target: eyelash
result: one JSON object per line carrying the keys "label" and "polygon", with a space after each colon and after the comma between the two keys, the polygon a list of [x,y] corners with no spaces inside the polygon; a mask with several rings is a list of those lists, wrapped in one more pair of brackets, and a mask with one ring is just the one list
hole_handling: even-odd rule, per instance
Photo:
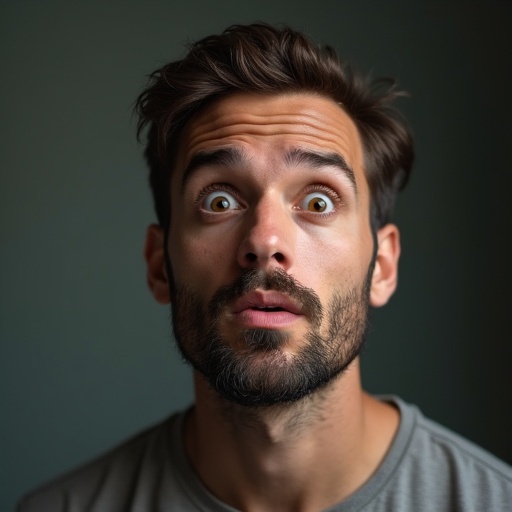
{"label": "eyelash", "polygon": [[306,197],[308,195],[313,193],[318,192],[322,193],[329,197],[333,204],[333,208],[332,211],[324,213],[322,212],[309,212],[306,210],[302,211],[307,214],[310,213],[316,217],[327,218],[337,214],[343,204],[342,197],[334,190],[330,187],[322,184],[311,184],[305,188],[302,192],[302,197]]}
{"label": "eyelash", "polygon": [[214,183],[202,189],[197,197],[194,202],[195,205],[200,204],[203,199],[209,194],[216,191],[220,190],[228,192],[233,195],[236,199],[240,201],[240,196],[236,189],[230,185],[225,183]]}
{"label": "eyelash", "polygon": [[319,184],[313,184],[306,187],[303,191],[303,195],[306,195],[310,193],[317,192],[321,192],[327,195],[332,200],[335,205],[337,205],[342,202],[341,196],[330,187],[325,185]]}
{"label": "eyelash", "polygon": [[[317,192],[321,192],[325,194],[333,201],[334,207],[333,211],[326,213],[315,213],[315,215],[331,216],[339,210],[339,207],[342,203],[342,197],[330,187],[322,184],[312,184],[303,189],[301,194],[303,197],[311,193]],[[226,183],[216,183],[209,185],[201,190],[194,202],[195,205],[201,204],[201,202],[209,193],[219,190],[226,191],[233,195],[237,200],[242,202],[238,191],[230,185]]]}

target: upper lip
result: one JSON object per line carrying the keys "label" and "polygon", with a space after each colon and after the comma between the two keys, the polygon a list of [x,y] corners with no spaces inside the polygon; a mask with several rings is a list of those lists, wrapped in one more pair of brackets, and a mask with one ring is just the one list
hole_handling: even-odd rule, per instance
{"label": "upper lip", "polygon": [[245,309],[258,308],[280,308],[294,314],[301,315],[302,311],[301,305],[299,304],[286,294],[270,290],[256,290],[245,295],[235,301],[232,310],[234,314],[239,313]]}

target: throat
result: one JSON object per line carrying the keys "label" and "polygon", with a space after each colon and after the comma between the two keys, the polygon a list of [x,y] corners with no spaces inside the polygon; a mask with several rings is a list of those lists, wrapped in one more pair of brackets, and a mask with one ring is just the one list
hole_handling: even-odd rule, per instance
{"label": "throat", "polygon": [[272,405],[264,407],[252,408],[245,407],[226,401],[221,402],[222,414],[231,426],[232,434],[242,442],[252,437],[256,445],[264,444],[275,447],[295,442],[303,436],[307,436],[309,432],[316,429],[324,423],[329,414],[325,409],[329,404],[328,398],[330,394],[329,389],[322,389],[316,393],[308,396],[298,402]]}

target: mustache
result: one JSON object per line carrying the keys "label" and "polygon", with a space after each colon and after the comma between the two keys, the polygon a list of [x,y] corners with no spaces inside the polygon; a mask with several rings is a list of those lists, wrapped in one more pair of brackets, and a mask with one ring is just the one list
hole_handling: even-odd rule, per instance
{"label": "mustache", "polygon": [[288,274],[283,270],[278,268],[268,271],[253,269],[245,271],[233,282],[220,288],[214,295],[210,301],[209,306],[209,313],[212,318],[217,318],[223,308],[244,295],[257,289],[270,290],[276,291],[287,295],[299,304],[303,313],[306,317],[314,326],[319,327],[323,318],[323,310],[321,302],[315,291],[302,285],[292,276]]}

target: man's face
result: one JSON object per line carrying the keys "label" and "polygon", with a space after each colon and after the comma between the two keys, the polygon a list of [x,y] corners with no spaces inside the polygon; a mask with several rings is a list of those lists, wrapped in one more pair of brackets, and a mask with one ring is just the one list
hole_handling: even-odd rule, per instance
{"label": "man's face", "polygon": [[246,405],[266,405],[297,400],[321,387],[345,369],[359,352],[364,335],[373,265],[374,245],[369,218],[369,191],[363,168],[363,155],[359,134],[351,118],[332,100],[308,94],[262,95],[238,93],[211,104],[189,121],[180,139],[180,146],[171,180],[171,211],[167,247],[174,329],[181,351],[194,367],[205,375],[212,387],[228,398]]}

